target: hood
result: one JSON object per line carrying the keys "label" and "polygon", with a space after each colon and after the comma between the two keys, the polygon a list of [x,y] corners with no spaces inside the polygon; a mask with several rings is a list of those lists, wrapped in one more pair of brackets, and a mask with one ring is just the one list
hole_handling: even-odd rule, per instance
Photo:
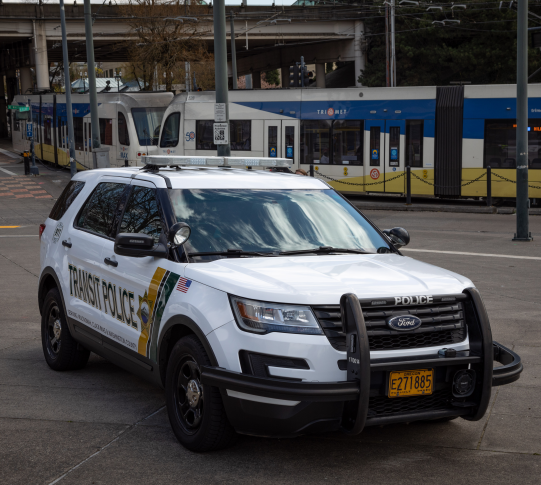
{"label": "hood", "polygon": [[369,255],[336,255],[221,259],[208,263],[187,264],[184,276],[206,285],[231,294],[257,300],[297,304],[338,304],[342,294],[351,292],[357,295],[359,299],[404,296],[454,294],[461,293],[464,288],[475,286],[470,280],[457,274],[411,258],[393,254],[373,254]]}

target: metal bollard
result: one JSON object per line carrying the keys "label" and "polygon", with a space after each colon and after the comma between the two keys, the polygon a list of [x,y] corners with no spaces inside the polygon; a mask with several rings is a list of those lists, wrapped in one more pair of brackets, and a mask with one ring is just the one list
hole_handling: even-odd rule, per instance
{"label": "metal bollard", "polygon": [[29,175],[30,173],[30,166],[29,153],[27,152],[23,152],[24,169],[24,173],[25,175]]}
{"label": "metal bollard", "polygon": [[491,168],[489,165],[487,168],[487,206],[491,207],[492,205],[492,200],[491,181]]}
{"label": "metal bollard", "polygon": [[314,177],[314,166],[312,163],[310,166],[310,176],[313,177]]}
{"label": "metal bollard", "polygon": [[406,175],[407,179],[406,184],[406,205],[410,205],[412,204],[411,199],[411,167],[408,165],[406,168]]}

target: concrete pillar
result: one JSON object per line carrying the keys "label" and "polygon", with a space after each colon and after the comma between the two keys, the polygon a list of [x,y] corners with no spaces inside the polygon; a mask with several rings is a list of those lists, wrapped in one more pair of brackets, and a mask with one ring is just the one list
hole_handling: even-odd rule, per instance
{"label": "concrete pillar", "polygon": [[21,94],[24,94],[31,93],[33,87],[32,76],[30,67],[23,67],[19,69],[21,70],[20,71]]}
{"label": "concrete pillar", "polygon": [[5,99],[4,78],[3,72],[0,76],[0,137],[4,138],[8,136],[7,108],[7,104]]}
{"label": "concrete pillar", "polygon": [[253,71],[252,76],[252,83],[253,89],[261,89],[261,72],[259,71]]}
{"label": "concrete pillar", "polygon": [[35,36],[34,43],[36,66],[36,81],[38,89],[50,89],[49,78],[49,65],[47,51],[45,24],[41,22],[35,22]]}
{"label": "concrete pillar", "polygon": [[253,88],[252,83],[252,74],[247,74],[245,77],[245,89],[251,89]]}
{"label": "concrete pillar", "polygon": [[281,68],[281,87],[284,88],[289,87],[289,65],[282,65]]}
{"label": "concrete pillar", "polygon": [[324,88],[326,87],[325,74],[325,63],[317,63],[316,66],[316,87],[320,88]]}
{"label": "concrete pillar", "polygon": [[364,22],[360,20],[355,20],[354,41],[355,67],[355,83],[357,87],[363,86],[358,80],[362,70],[364,70],[365,66],[364,56],[361,48],[363,35],[364,35]]}

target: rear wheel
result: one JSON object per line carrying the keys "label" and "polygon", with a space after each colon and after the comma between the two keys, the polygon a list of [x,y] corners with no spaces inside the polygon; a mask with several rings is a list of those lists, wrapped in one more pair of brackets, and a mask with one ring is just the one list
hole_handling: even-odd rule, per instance
{"label": "rear wheel", "polygon": [[220,394],[217,388],[201,384],[200,365],[211,365],[209,358],[201,342],[194,336],[190,335],[179,340],[172,349],[167,368],[166,381],[166,400],[169,419],[174,433],[181,444],[192,451],[200,452],[215,450],[227,447],[235,441],[237,435],[228,421]]}
{"label": "rear wheel", "polygon": [[89,358],[90,352],[79,345],[73,338],[70,333],[64,313],[61,296],[57,288],[53,288],[48,293],[45,299],[43,307],[41,327],[43,352],[47,363],[52,370],[63,371],[80,369],[85,366]]}

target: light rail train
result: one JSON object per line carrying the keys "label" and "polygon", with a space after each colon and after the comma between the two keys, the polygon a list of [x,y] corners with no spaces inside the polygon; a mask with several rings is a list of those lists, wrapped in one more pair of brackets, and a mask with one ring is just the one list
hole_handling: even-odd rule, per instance
{"label": "light rail train", "polygon": [[[110,147],[109,156],[111,166],[138,165],[142,155],[156,153],[161,123],[165,110],[174,97],[172,93],[136,92],[132,93],[101,93],[97,95],[101,145]],[[14,98],[12,105],[30,106],[31,110],[27,112],[11,111],[12,141],[14,151],[21,153],[30,149],[30,139],[26,135],[26,124],[32,120],[34,125],[35,154],[39,159],[63,166],[69,166],[68,133],[65,95],[51,94],[38,95],[19,95]],[[93,168],[92,156],[89,94],[72,94],[75,150],[78,169]]]}
{"label": "light rail train", "polygon": [[[291,160],[291,169],[301,168],[307,171],[314,164],[316,176],[332,177],[331,186],[345,193],[406,193],[405,166],[411,166],[411,191],[413,195],[431,195],[439,197],[483,197],[487,195],[486,167],[492,167],[492,197],[515,198],[516,191],[516,85],[488,85],[484,86],[322,89],[242,90],[229,92],[230,139],[232,156],[249,157],[283,157]],[[159,154],[204,156],[217,154],[213,142],[214,92],[193,92],[176,96],[165,112],[158,149]],[[541,85],[529,85],[529,136],[530,198],[541,198]]]}

